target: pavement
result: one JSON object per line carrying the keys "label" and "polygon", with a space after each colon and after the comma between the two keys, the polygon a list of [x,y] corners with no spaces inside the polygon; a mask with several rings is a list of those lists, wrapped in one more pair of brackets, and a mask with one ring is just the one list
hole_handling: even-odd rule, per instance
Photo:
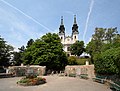
{"label": "pavement", "polygon": [[16,84],[17,81],[21,79],[21,77],[8,78],[4,78],[0,79],[0,91],[111,91],[108,86],[106,85],[95,82],[94,82],[91,80],[86,80],[78,78],[70,77],[61,77],[55,75],[51,76],[44,76],[46,79],[47,81],[48,82],[42,85],[34,86],[20,86]]}

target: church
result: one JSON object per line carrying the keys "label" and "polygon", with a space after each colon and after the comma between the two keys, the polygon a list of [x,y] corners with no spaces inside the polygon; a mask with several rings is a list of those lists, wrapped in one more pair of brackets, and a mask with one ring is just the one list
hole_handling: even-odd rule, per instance
{"label": "church", "polygon": [[70,46],[78,40],[78,33],[79,35],[78,26],[76,20],[76,15],[74,15],[74,22],[72,28],[72,34],[70,36],[66,36],[65,33],[65,27],[63,23],[63,17],[61,17],[61,23],[59,29],[59,33],[58,34],[61,40],[61,42],[63,45],[63,50],[66,52],[67,56],[71,56],[72,55],[70,51]]}

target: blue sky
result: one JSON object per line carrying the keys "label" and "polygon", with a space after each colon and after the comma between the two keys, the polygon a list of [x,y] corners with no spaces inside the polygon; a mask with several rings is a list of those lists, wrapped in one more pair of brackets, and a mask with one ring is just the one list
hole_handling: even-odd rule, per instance
{"label": "blue sky", "polygon": [[62,16],[64,17],[64,23],[66,31],[66,35],[71,35],[73,22],[74,14],[77,16],[77,23],[79,27],[79,40],[84,40],[86,44],[90,39],[92,35],[94,32],[95,27],[104,27],[102,28],[117,27],[119,32],[120,30],[120,0],[0,0],[0,34],[6,41],[17,49],[17,48],[23,46],[21,45],[26,45],[27,41],[32,38],[32,39],[36,39],[49,32],[56,33],[58,33],[59,29],[61,15]]}

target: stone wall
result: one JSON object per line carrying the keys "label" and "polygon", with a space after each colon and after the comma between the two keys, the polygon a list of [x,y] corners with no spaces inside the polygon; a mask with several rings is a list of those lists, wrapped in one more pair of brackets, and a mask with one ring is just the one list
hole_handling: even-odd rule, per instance
{"label": "stone wall", "polygon": [[92,78],[95,77],[94,70],[94,65],[75,65],[71,66],[69,65],[65,67],[65,73],[66,75],[75,74],[77,76],[81,75],[82,74],[87,74],[88,76],[88,78]]}
{"label": "stone wall", "polygon": [[28,71],[30,71],[38,76],[40,76],[45,75],[46,69],[46,67],[45,66],[31,65],[29,66],[12,66],[8,68],[8,72],[9,74],[13,74],[15,76],[25,76]]}

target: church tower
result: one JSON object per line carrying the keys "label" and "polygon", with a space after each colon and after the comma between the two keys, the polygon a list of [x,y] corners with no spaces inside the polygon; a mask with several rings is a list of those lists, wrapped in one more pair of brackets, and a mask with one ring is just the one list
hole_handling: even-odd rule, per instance
{"label": "church tower", "polygon": [[65,28],[63,22],[63,15],[61,18],[61,23],[59,29],[59,33],[58,34],[61,40],[61,42],[63,45],[63,49],[66,53],[67,56],[71,56],[72,55],[70,50],[70,46],[78,40],[78,34],[79,34],[78,30],[78,26],[76,20],[76,15],[74,15],[74,22],[72,28],[72,35],[70,36],[65,36]]}
{"label": "church tower", "polygon": [[74,44],[78,39],[78,34],[79,34],[78,30],[78,26],[76,20],[76,15],[74,15],[74,23],[72,29],[72,39]]}
{"label": "church tower", "polygon": [[63,16],[61,16],[61,24],[59,28],[59,36],[61,40],[62,45],[63,44],[65,40],[65,28],[63,22]]}

